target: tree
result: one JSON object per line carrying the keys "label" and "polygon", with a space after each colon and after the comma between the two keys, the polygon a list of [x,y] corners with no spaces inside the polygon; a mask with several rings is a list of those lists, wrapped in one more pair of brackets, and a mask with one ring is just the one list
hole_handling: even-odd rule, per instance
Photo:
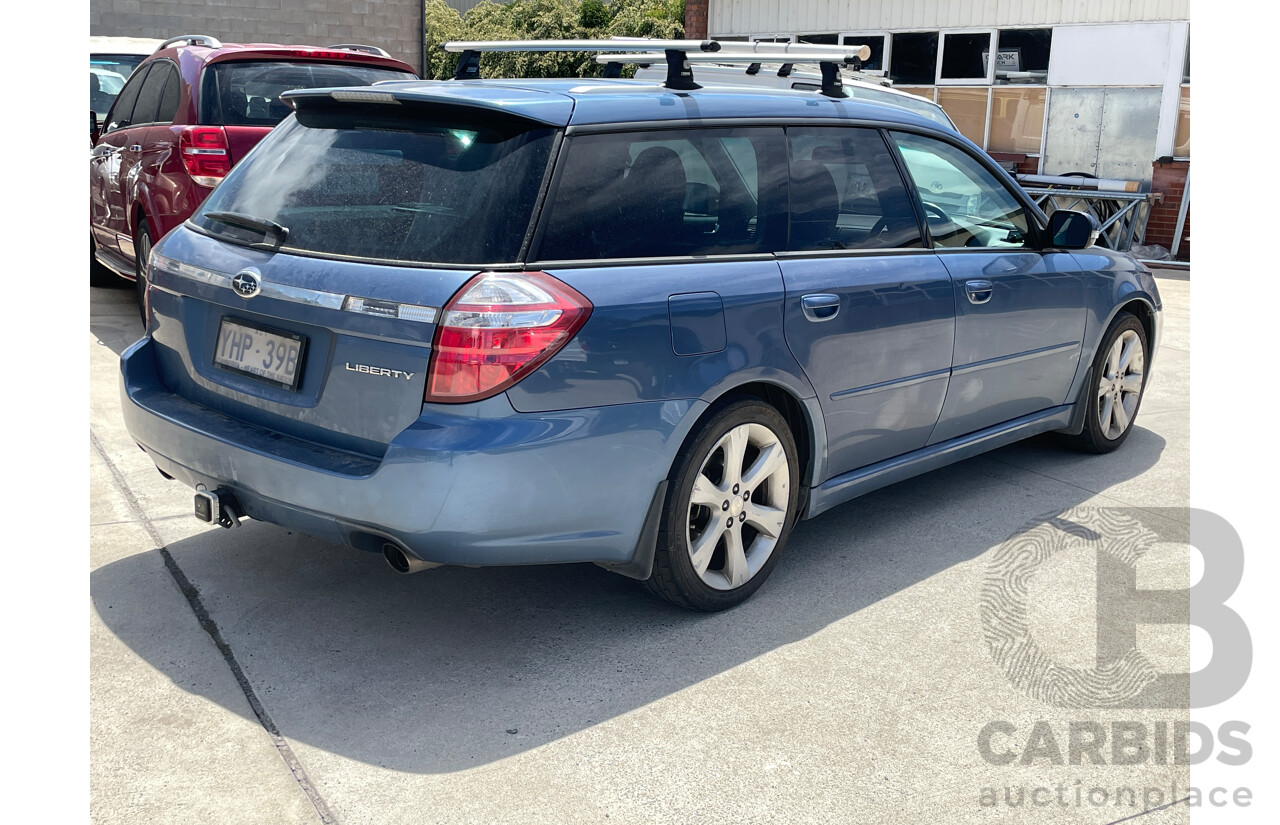
{"label": "tree", "polygon": [[[458,56],[441,51],[440,44],[450,40],[571,39],[605,39],[616,36],[674,39],[683,37],[684,0],[532,0],[514,0],[504,5],[485,0],[472,8],[463,16],[440,0],[425,0],[425,40],[427,55],[423,78],[442,79],[453,77]],[[592,77],[601,75],[603,68],[594,62],[594,53],[550,52],[546,53],[490,53],[481,56],[481,77]]]}

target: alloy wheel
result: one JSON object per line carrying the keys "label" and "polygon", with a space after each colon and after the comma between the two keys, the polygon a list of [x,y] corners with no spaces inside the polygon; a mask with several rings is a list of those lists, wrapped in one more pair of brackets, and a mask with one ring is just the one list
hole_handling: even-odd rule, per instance
{"label": "alloy wheel", "polygon": [[1135,331],[1125,330],[1117,338],[1109,351],[1098,389],[1098,413],[1104,436],[1110,440],[1118,439],[1128,428],[1137,409],[1143,388],[1145,363],[1142,342]]}

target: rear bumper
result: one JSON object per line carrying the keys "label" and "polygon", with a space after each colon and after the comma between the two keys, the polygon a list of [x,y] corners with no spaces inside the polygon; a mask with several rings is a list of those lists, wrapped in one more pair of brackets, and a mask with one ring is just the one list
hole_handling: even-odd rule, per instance
{"label": "rear bumper", "polygon": [[241,422],[169,392],[158,375],[152,341],[146,337],[122,354],[122,405],[128,431],[161,469],[189,486],[231,490],[248,516],[320,538],[374,551],[390,538],[423,560],[445,564],[501,565],[579,562],[624,563],[632,559],[655,491],[668,473],[680,445],[706,404],[695,400],[643,403],[534,414],[516,413],[504,395],[470,405],[428,405],[419,419],[392,441],[381,460],[326,448]]}

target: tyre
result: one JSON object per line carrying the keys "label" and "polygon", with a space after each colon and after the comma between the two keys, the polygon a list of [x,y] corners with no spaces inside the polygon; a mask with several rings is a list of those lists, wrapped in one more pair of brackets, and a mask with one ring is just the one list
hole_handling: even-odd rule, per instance
{"label": "tyre", "polygon": [[152,246],[152,239],[148,222],[145,216],[140,218],[137,232],[135,238],[135,270],[136,278],[135,282],[136,298],[143,325],[147,322],[146,296],[147,282],[146,278],[147,264]]}
{"label": "tyre", "polygon": [[97,261],[95,254],[96,247],[91,234],[90,249],[90,287],[110,287],[119,284],[120,278],[111,270]]}
{"label": "tyre", "polygon": [[1146,382],[1146,364],[1149,359],[1149,344],[1145,328],[1134,315],[1123,311],[1115,318],[1104,336],[1093,361],[1092,380],[1083,390],[1079,402],[1086,405],[1084,429],[1080,434],[1063,437],[1069,445],[1081,451],[1100,454],[1116,450],[1129,436],[1141,402]]}
{"label": "tyre", "polygon": [[677,605],[693,610],[714,611],[731,608],[749,598],[762,584],[777,563],[797,514],[799,490],[797,448],[787,423],[773,407],[751,398],[732,403],[710,416],[676,458],[661,522],[652,575],[644,584],[649,591]]}

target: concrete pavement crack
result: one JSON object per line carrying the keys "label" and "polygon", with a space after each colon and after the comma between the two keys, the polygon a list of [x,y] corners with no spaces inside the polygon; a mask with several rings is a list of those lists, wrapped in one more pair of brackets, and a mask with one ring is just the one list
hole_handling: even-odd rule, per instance
{"label": "concrete pavement crack", "polygon": [[106,465],[114,483],[155,545],[168,571],[190,606],[199,624],[211,638],[226,662],[255,715],[303,792],[312,804],[324,825],[338,825],[338,820],[320,794],[286,739],[282,735],[257,695],[244,670],[205,606],[198,590],[185,574],[166,546],[149,516],[144,512],[120,470],[111,459],[91,427],[90,434],[92,446]]}

